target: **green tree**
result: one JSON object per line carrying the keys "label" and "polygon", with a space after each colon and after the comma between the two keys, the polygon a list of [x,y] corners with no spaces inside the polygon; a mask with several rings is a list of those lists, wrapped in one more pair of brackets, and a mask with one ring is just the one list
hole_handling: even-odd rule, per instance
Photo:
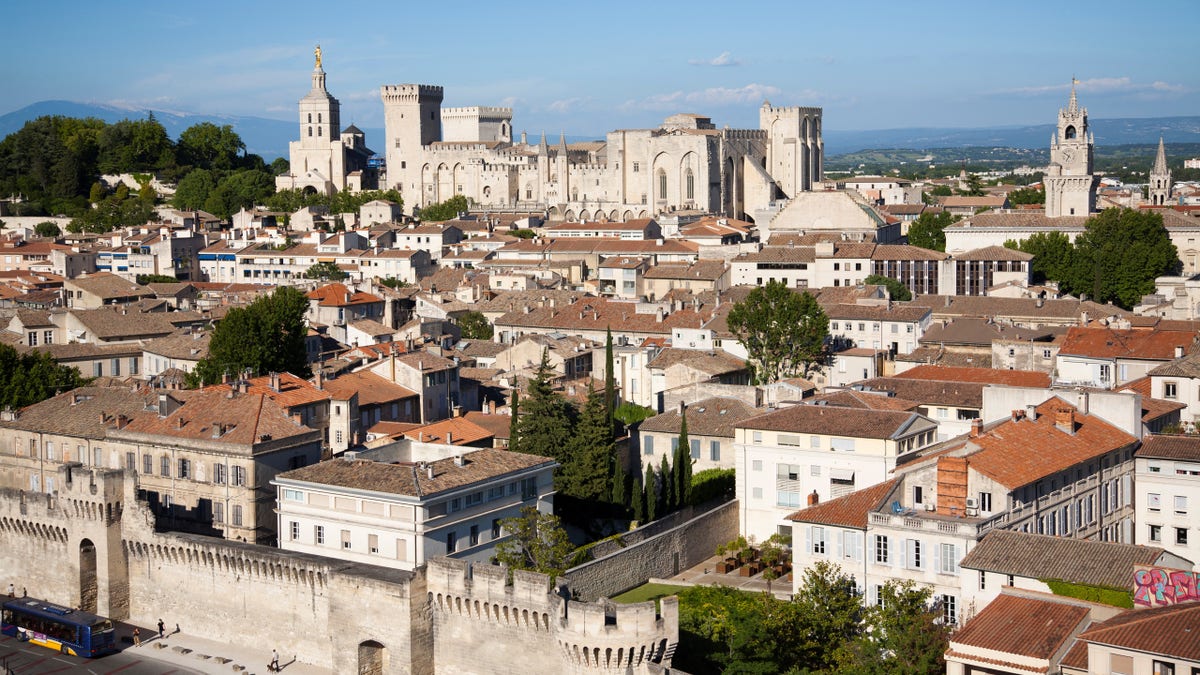
{"label": "green tree", "polygon": [[140,285],[147,285],[151,283],[175,283],[179,281],[177,278],[167,275],[153,274],[147,274],[143,275],[137,275],[135,278],[136,283]]}
{"label": "green tree", "polygon": [[617,404],[614,364],[613,339],[610,326],[606,331],[605,366],[605,400],[609,421],[614,438],[620,435],[615,416]]}
{"label": "green tree", "polygon": [[631,493],[631,499],[632,503],[631,507],[633,519],[641,523],[647,522],[646,509],[645,489],[640,468],[635,473]]}
{"label": "green tree", "polygon": [[949,196],[953,196],[953,190],[947,185],[936,185],[927,193],[930,195],[936,197]]}
{"label": "green tree", "polygon": [[595,390],[590,382],[586,401],[570,439],[566,459],[560,473],[562,487],[564,494],[586,501],[596,503],[608,501],[611,493],[612,459],[614,454],[611,427],[606,416],[603,394]]}
{"label": "green tree", "polygon": [[966,188],[958,191],[960,194],[966,196],[983,196],[985,193],[982,187],[981,179],[976,174],[972,173],[968,175],[966,183]]}
{"label": "green tree", "polygon": [[1023,188],[1009,192],[1007,196],[1011,205],[1033,205],[1045,203],[1045,193],[1043,189],[1033,188]]}
{"label": "green tree", "polygon": [[912,299],[912,293],[904,284],[899,281],[886,276],[873,274],[864,279],[864,284],[875,285],[881,285],[886,287],[892,300],[899,301],[908,301]]}
{"label": "green tree", "polygon": [[282,286],[269,295],[261,296],[248,306],[231,309],[213,331],[208,356],[199,361],[188,381],[193,385],[218,383],[225,373],[235,375],[247,370],[254,374],[270,372],[287,372],[306,377],[309,373],[304,342],[307,332],[305,317],[308,307],[308,301],[304,294],[292,287]]}
{"label": "green tree", "polygon": [[625,512],[629,507],[629,492],[630,484],[629,477],[622,467],[614,454],[610,454],[609,468],[610,482],[610,489],[609,500],[616,508],[618,512]]}
{"label": "green tree", "polygon": [[740,618],[760,615],[763,603],[762,596],[744,592],[728,586],[709,586],[697,585],[679,591],[679,643],[672,664],[682,670],[693,673],[721,673],[731,657],[730,643]]}
{"label": "green tree", "polygon": [[931,589],[906,580],[902,582],[888,581],[880,590],[880,603],[865,610],[864,629],[855,637],[842,643],[835,656],[837,672],[849,675],[932,675],[945,673],[944,655],[949,646],[950,627],[942,621],[942,613],[936,605],[931,605]]}
{"label": "green tree", "polygon": [[1049,280],[1061,283],[1070,281],[1073,270],[1075,249],[1067,235],[1058,231],[1036,232],[1022,241],[1009,240],[1003,245],[1008,248],[1025,252],[1034,256],[1031,265],[1031,281],[1036,284],[1041,284]]}
{"label": "green tree", "polygon": [[658,506],[659,494],[656,477],[656,473],[652,462],[647,462],[643,484],[645,492],[644,501],[646,512],[645,522],[650,522],[656,519],[659,512]]}
{"label": "green tree", "polygon": [[670,513],[675,510],[678,505],[675,493],[675,485],[674,476],[668,460],[667,454],[664,453],[661,459],[660,466],[658,473],[658,483],[660,487],[659,502],[660,500],[660,512],[664,515]]}
{"label": "green tree", "polygon": [[59,365],[48,353],[36,351],[21,354],[14,347],[0,343],[0,407],[18,409],[49,398],[61,392],[68,391],[86,383],[76,368]]}
{"label": "green tree", "polygon": [[179,163],[207,169],[231,170],[239,166],[241,157],[245,150],[245,145],[231,125],[217,125],[210,122],[201,122],[186,129],[180,134],[177,145]]}
{"label": "green tree", "polygon": [[682,408],[681,413],[681,426],[673,464],[674,494],[676,507],[681,508],[690,503],[690,494],[692,470],[691,443],[688,434],[686,408]]}
{"label": "green tree", "polygon": [[305,273],[305,278],[310,279],[317,279],[325,281],[341,281],[348,277],[347,273],[343,271],[333,262],[326,261],[314,264],[307,269]]}
{"label": "green tree", "polygon": [[36,235],[40,237],[53,238],[60,236],[62,234],[61,230],[57,224],[51,221],[44,221],[36,225],[34,229]]}
{"label": "green tree", "polygon": [[828,318],[812,295],[806,292],[794,294],[783,282],[771,281],[766,286],[756,288],[741,302],[734,305],[727,316],[727,326],[748,351],[752,380],[755,384],[767,384],[799,374],[806,375],[822,361],[828,330]]}
{"label": "green tree", "polygon": [[203,208],[210,194],[216,189],[217,181],[215,175],[207,169],[193,169],[178,182],[172,202],[176,208],[187,210],[195,210]]}
{"label": "green tree", "polygon": [[1085,225],[1085,231],[1075,239],[1075,251],[1069,283],[1069,291],[1076,294],[1084,293],[1098,302],[1112,302],[1126,309],[1132,308],[1143,296],[1155,292],[1155,277],[1177,273],[1181,267],[1175,246],[1171,242],[1159,213],[1121,208],[1109,208],[1090,218]]}
{"label": "green tree", "polygon": [[937,251],[945,251],[945,238],[944,229],[960,219],[946,211],[935,213],[924,212],[910,225],[907,237],[910,245]]}
{"label": "green tree", "polygon": [[382,279],[378,279],[379,283],[393,289],[410,287],[410,282],[404,280],[393,278],[395,277],[389,277]]}
{"label": "green tree", "polygon": [[494,328],[482,313],[477,311],[469,311],[459,317],[457,323],[464,339],[485,340],[491,340],[494,334]]}
{"label": "green tree", "polygon": [[801,661],[812,670],[829,670],[834,666],[836,649],[847,641],[855,638],[860,634],[863,606],[857,593],[854,578],[844,573],[840,567],[825,561],[819,561],[804,570],[801,584],[793,599],[804,617],[807,629],[796,647],[801,656]]}
{"label": "green tree", "polygon": [[510,448],[517,452],[552,457],[559,461],[561,473],[567,462],[566,450],[571,446],[573,423],[573,407],[557,392],[553,390],[551,380],[553,370],[550,364],[547,350],[543,350],[542,358],[533,378],[528,383],[526,400],[522,402],[521,414],[518,420],[518,433],[515,447],[510,439]]}
{"label": "green tree", "polygon": [[279,157],[271,162],[270,167],[271,172],[274,176],[278,176],[286,174],[290,171],[290,164],[288,159],[283,157]]}
{"label": "green tree", "polygon": [[459,213],[468,211],[469,205],[466,197],[462,195],[456,195],[442,202],[430,204],[419,209],[419,216],[422,221],[441,221],[450,220],[456,218]]}
{"label": "green tree", "polygon": [[496,545],[496,561],[512,570],[530,570],[553,576],[559,576],[569,568],[574,548],[562,527],[558,518],[552,514],[539,512],[533,505],[521,508],[520,516],[502,519],[501,525],[507,537]]}

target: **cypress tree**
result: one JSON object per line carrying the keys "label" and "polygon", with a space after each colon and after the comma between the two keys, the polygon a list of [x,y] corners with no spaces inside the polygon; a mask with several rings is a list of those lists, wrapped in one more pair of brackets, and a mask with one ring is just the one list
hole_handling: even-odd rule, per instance
{"label": "cypress tree", "polygon": [[516,450],[519,444],[519,388],[514,388],[510,408],[510,428],[509,449]]}
{"label": "cypress tree", "polygon": [[568,440],[569,446],[561,471],[562,487],[565,494],[590,502],[602,502],[614,497],[624,503],[623,489],[619,492],[612,486],[614,457],[611,427],[607,418],[602,395],[589,384],[587,399],[572,437]]}
{"label": "cypress tree", "polygon": [[627,486],[627,475],[620,465],[615,456],[610,454],[610,464],[611,488],[610,501],[622,511],[627,510],[629,505]]}
{"label": "cypress tree", "polygon": [[657,513],[658,491],[655,471],[652,462],[647,462],[645,473],[645,479],[644,483],[645,495],[644,499],[646,512],[646,522],[650,522],[656,519]]}
{"label": "cypress tree", "polygon": [[609,423],[612,429],[614,439],[618,436],[617,420],[615,418],[616,404],[616,395],[614,365],[613,343],[611,327],[606,329],[605,375],[605,398]]}
{"label": "cypress tree", "polygon": [[646,522],[646,516],[644,486],[642,478],[642,473],[639,469],[635,475],[633,480],[632,495],[632,514],[634,519],[640,523]]}
{"label": "cypress tree", "polygon": [[573,419],[573,406],[552,388],[551,379],[554,372],[549,362],[548,350],[544,349],[541,362],[528,386],[527,397],[523,404],[524,408],[518,422],[518,444],[514,447],[510,445],[515,451],[556,458],[560,464],[560,476],[570,464],[569,454],[572,449]]}
{"label": "cypress tree", "polygon": [[673,468],[675,506],[680,507],[688,505],[691,477],[691,466],[692,462],[690,441],[688,435],[686,408],[680,407],[681,424]]}
{"label": "cypress tree", "polygon": [[659,472],[659,480],[662,486],[660,495],[661,503],[661,513],[664,515],[673,511],[676,505],[674,491],[674,482],[673,473],[669,464],[666,454],[664,454],[661,461],[661,466]]}

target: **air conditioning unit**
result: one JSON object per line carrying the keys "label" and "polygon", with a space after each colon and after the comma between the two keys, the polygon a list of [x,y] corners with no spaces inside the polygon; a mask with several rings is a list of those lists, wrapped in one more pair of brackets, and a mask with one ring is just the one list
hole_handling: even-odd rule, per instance
{"label": "air conditioning unit", "polygon": [[967,507],[965,510],[965,515],[969,517],[973,517],[978,516],[978,509],[973,507]]}
{"label": "air conditioning unit", "polygon": [[978,509],[978,500],[973,498],[966,498],[966,509]]}
{"label": "air conditioning unit", "polygon": [[931,512],[936,511],[936,505],[933,503],[925,503],[924,506],[926,511],[927,511]]}

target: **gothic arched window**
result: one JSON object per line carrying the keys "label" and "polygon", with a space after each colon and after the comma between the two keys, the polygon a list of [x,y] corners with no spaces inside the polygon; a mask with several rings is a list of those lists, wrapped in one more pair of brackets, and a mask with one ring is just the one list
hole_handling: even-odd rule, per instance
{"label": "gothic arched window", "polygon": [[690,200],[694,200],[694,174],[690,168],[686,170],[685,176],[686,194],[686,199]]}
{"label": "gothic arched window", "polygon": [[307,118],[307,122],[311,124],[312,122],[312,117],[311,113],[308,113]]}
{"label": "gothic arched window", "polygon": [[320,113],[318,113],[318,123],[321,123],[322,121],[322,114]]}
{"label": "gothic arched window", "polygon": [[308,136],[310,137],[313,135],[312,130],[312,126],[308,127]]}
{"label": "gothic arched window", "polygon": [[659,199],[665,200],[667,197],[667,179],[665,171],[661,169],[657,172],[659,191]]}
{"label": "gothic arched window", "polygon": [[1067,126],[1064,132],[1065,139],[1076,139],[1076,130],[1074,126]]}
{"label": "gothic arched window", "polygon": [[317,127],[317,133],[318,137],[321,137],[323,133],[321,127]]}

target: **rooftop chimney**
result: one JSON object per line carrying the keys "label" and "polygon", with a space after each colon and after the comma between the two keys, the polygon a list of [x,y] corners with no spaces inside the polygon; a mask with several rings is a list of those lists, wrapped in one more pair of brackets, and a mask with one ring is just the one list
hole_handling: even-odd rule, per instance
{"label": "rooftop chimney", "polygon": [[1174,347],[1174,358],[1177,359],[1184,357],[1184,348],[1181,344]]}
{"label": "rooftop chimney", "polygon": [[976,418],[971,421],[971,426],[969,434],[969,438],[976,438],[982,433],[983,427],[983,422],[981,418]]}
{"label": "rooftop chimney", "polygon": [[1055,413],[1055,424],[1056,428],[1069,434],[1074,435],[1075,431],[1075,411],[1072,409],[1058,409]]}
{"label": "rooftop chimney", "polygon": [[465,466],[465,456],[462,454],[457,454],[454,458],[455,465],[461,467]]}
{"label": "rooftop chimney", "polygon": [[452,432],[448,431],[446,434],[446,444],[449,445],[453,445],[453,436]]}
{"label": "rooftop chimney", "polygon": [[426,467],[427,473],[427,477],[432,480],[435,476],[434,468],[431,464]]}
{"label": "rooftop chimney", "polygon": [[1025,412],[1025,417],[1031,421],[1036,421],[1038,417],[1037,411],[1035,405],[1030,404],[1026,405]]}
{"label": "rooftop chimney", "polygon": [[820,498],[818,492],[814,489],[812,493],[807,497],[807,504],[809,507],[816,506],[819,502]]}

